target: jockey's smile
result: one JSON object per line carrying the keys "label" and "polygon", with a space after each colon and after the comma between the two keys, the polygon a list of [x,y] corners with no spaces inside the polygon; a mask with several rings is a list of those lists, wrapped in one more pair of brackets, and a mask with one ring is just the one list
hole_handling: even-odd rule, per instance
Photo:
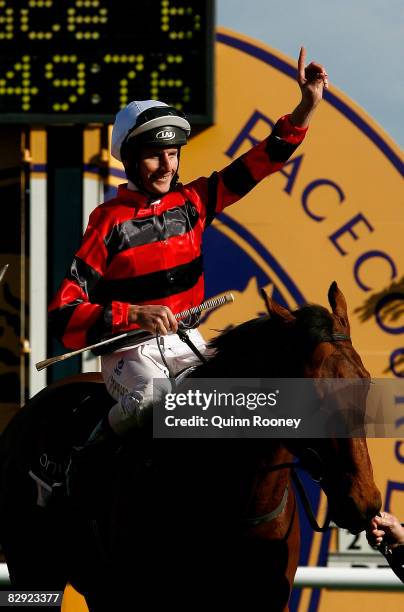
{"label": "jockey's smile", "polygon": [[138,171],[142,186],[147,192],[159,195],[163,195],[169,192],[172,180],[176,174],[178,167],[178,147],[162,148],[149,146],[141,149],[140,154],[140,158],[138,164]]}

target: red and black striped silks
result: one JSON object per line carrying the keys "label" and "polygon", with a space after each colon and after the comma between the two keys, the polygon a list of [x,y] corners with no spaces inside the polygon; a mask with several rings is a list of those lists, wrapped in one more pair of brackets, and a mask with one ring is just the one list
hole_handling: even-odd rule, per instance
{"label": "red and black striped silks", "polygon": [[201,247],[203,231],[221,211],[241,198],[266,176],[280,169],[303,139],[307,129],[293,127],[288,115],[279,120],[268,138],[218,172],[214,172],[209,178],[201,177],[186,185],[178,185],[176,189],[153,203],[141,192],[128,190],[126,185],[121,185],[115,198],[100,205],[92,212],[80,247],[74,258],[70,268],[49,308],[49,328],[69,349],[78,349],[103,338],[115,335],[137,327],[128,323],[129,304],[159,304],[168,306],[175,313],[200,304],[204,297],[204,279]]}

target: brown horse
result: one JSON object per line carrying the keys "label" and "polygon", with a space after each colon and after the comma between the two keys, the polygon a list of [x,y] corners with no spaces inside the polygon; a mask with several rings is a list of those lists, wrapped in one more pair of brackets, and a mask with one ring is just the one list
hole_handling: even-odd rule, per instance
{"label": "brown horse", "polygon": [[[83,403],[86,410],[76,411],[98,419],[100,403],[107,410],[110,402],[102,386],[83,378],[77,383],[50,388],[35,397],[4,433],[0,445],[2,461],[0,519],[0,536],[15,588],[62,588],[68,580],[85,595],[91,610],[132,610],[145,597],[149,602],[157,591],[169,606],[186,609],[209,605],[245,605],[250,610],[288,611],[288,603],[299,558],[299,525],[290,467],[293,457],[301,458],[303,465],[317,477],[328,499],[330,519],[357,534],[378,511],[382,501],[374,482],[365,439],[217,439],[154,439],[138,435],[127,441],[110,465],[114,475],[102,492],[106,500],[104,508],[89,514],[69,505],[62,493],[39,512],[26,473],[41,448],[37,440],[44,425],[53,428],[54,445],[64,456],[74,437],[72,407]],[[370,378],[351,342],[346,303],[335,282],[328,291],[332,313],[319,306],[305,306],[292,313],[267,297],[269,315],[243,324],[216,338],[214,357],[191,373],[194,378],[354,378],[366,380]],[[40,543],[41,563],[28,566],[25,554]],[[358,399],[364,411],[366,393]],[[12,487],[15,496],[4,495]]]}

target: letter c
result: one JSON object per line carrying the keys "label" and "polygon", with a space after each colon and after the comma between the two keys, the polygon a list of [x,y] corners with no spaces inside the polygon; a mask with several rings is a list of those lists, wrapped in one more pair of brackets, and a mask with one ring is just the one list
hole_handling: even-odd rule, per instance
{"label": "letter c", "polygon": [[354,267],[354,275],[356,282],[360,288],[364,291],[369,291],[371,288],[364,284],[361,280],[359,276],[359,270],[364,262],[370,259],[377,258],[383,259],[387,261],[390,265],[391,269],[391,273],[390,280],[392,280],[396,277],[397,273],[397,269],[395,263],[388,254],[378,250],[369,251],[361,255],[357,260]]}
{"label": "letter c", "polygon": [[312,191],[317,188],[323,186],[328,186],[334,189],[337,193],[339,197],[339,203],[343,203],[345,196],[341,188],[334,182],[330,180],[326,179],[319,179],[309,183],[303,192],[302,197],[302,204],[305,211],[308,216],[312,219],[317,222],[323,221],[327,217],[316,215],[309,210],[308,203],[308,198]]}

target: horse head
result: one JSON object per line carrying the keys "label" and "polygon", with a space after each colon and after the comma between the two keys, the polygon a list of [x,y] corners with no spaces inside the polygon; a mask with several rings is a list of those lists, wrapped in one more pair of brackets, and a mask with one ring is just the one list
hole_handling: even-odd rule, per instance
{"label": "horse head", "polygon": [[[365,416],[367,390],[370,383],[370,375],[352,344],[350,337],[350,328],[346,301],[335,281],[330,286],[328,297],[332,312],[319,306],[306,306],[293,312],[278,304],[267,295],[265,298],[270,317],[284,333],[286,347],[285,352],[292,351],[294,356],[294,375],[315,379],[360,379],[364,383],[359,385],[355,397],[355,415]],[[365,436],[358,437],[287,440],[284,445],[296,456],[301,459],[302,465],[318,480],[328,499],[330,518],[339,526],[357,532],[363,530],[370,518],[376,515],[381,506],[381,496],[375,484]],[[334,400],[338,402],[339,396],[336,392]]]}

